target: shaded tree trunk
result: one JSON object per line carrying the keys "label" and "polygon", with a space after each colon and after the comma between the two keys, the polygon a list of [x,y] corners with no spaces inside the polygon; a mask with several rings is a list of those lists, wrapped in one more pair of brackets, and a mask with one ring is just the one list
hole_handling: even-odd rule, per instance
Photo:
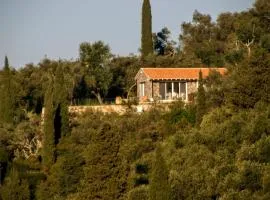
{"label": "shaded tree trunk", "polygon": [[99,92],[96,92],[92,91],[92,94],[94,94],[98,101],[101,106],[103,103],[102,97],[101,96]]}

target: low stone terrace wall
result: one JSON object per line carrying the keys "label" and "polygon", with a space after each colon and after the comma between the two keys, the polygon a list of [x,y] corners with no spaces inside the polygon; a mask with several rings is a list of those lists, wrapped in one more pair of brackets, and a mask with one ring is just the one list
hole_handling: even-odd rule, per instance
{"label": "low stone terrace wall", "polygon": [[[143,104],[135,105],[131,105],[130,107],[126,105],[102,105],[74,106],[69,106],[69,112],[72,114],[77,114],[75,115],[81,114],[87,112],[100,112],[105,114],[116,113],[122,115],[126,113],[126,112],[130,112],[139,113],[146,112],[150,110],[155,107],[160,109],[163,110],[169,110],[169,105],[171,104],[163,103],[158,104],[150,103],[145,103]],[[42,110],[42,122],[44,118],[44,107]]]}
{"label": "low stone terrace wall", "polygon": [[[158,106],[155,104],[141,104],[139,105],[133,105],[130,107],[129,107],[126,105],[105,105],[87,106],[70,106],[69,108],[69,112],[78,114],[79,113],[83,113],[89,111],[99,112],[106,113],[117,113],[121,115],[131,111],[139,113],[148,111],[154,107],[154,106]],[[166,108],[169,106],[164,104],[163,103],[162,107]]]}

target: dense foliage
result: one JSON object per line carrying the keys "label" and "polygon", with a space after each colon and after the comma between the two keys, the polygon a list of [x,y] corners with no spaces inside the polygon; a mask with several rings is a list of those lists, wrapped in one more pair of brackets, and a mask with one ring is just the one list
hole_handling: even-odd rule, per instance
{"label": "dense foliage", "polygon": [[[13,69],[5,58],[4,66],[0,73],[0,199],[46,200],[51,199],[63,200],[96,199],[125,199],[130,200],[169,199],[173,200],[192,199],[220,199],[224,200],[239,199],[270,199],[270,73],[269,0],[258,0],[250,10],[237,13],[220,13],[216,22],[212,22],[210,15],[204,15],[195,10],[192,22],[182,23],[182,31],[180,35],[181,45],[170,54],[168,47],[174,48],[173,43],[169,41],[169,29],[163,29],[158,33],[153,35],[154,47],[157,52],[142,59],[138,56],[118,57],[111,55],[109,46],[100,41],[92,43],[85,42],[80,45],[79,52],[80,59],[76,61],[61,60],[55,61],[45,58],[37,65],[29,64],[19,69]],[[131,109],[122,115],[114,113],[107,114],[90,111],[75,114],[68,111],[68,106],[76,104],[91,104],[97,99],[99,103],[105,103],[116,96],[131,97],[135,95],[134,77],[140,67],[145,65],[154,67],[161,66],[171,67],[226,66],[228,70],[225,77],[214,71],[205,79],[200,78],[198,91],[193,102],[186,104],[180,101],[169,105],[153,104],[150,111],[138,114]]]}
{"label": "dense foliage", "polygon": [[9,66],[8,58],[6,56],[5,59],[5,63],[4,68],[2,72],[1,81],[1,88],[0,86],[1,91],[0,98],[1,98],[0,111],[1,115],[0,116],[0,120],[7,123],[13,123],[15,119],[15,103],[16,105],[15,92],[16,87],[14,84],[14,79],[13,74]]}

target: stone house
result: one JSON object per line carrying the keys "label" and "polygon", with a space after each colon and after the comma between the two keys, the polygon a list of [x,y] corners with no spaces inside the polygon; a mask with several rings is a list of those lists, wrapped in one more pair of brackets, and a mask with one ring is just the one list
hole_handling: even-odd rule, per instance
{"label": "stone house", "polygon": [[161,100],[172,100],[181,99],[184,101],[192,101],[194,94],[197,90],[198,86],[199,72],[202,71],[203,78],[208,77],[210,70],[215,70],[224,76],[226,69],[224,68],[141,68],[135,77],[136,82],[137,86],[137,96],[140,102],[147,101],[153,101],[154,99]]}

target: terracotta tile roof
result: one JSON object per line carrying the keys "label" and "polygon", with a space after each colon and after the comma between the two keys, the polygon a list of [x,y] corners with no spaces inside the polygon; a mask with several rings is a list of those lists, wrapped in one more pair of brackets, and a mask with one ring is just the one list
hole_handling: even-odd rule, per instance
{"label": "terracotta tile roof", "polygon": [[202,71],[203,77],[204,78],[208,76],[211,69],[212,70],[216,70],[223,75],[225,74],[226,70],[226,68],[140,68],[142,69],[138,72],[144,72],[147,77],[152,80],[163,80],[182,79],[198,79],[200,70]]}

